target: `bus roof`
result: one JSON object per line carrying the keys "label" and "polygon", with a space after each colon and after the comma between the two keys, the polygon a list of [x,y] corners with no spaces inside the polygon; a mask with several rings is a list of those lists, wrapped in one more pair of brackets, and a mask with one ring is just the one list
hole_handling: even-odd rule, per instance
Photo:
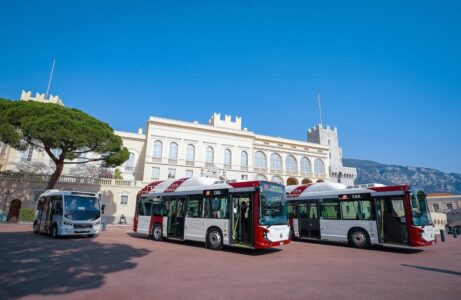
{"label": "bus roof", "polygon": [[299,198],[322,198],[332,196],[334,197],[339,195],[348,194],[359,194],[363,193],[376,194],[402,194],[408,190],[408,185],[403,185],[387,186],[380,184],[371,184],[358,187],[347,187],[344,185],[337,183],[332,183],[324,182],[322,183],[317,183],[306,185],[302,185],[288,186],[286,189],[287,197],[292,199]]}
{"label": "bus roof", "polygon": [[75,195],[91,197],[97,197],[98,195],[97,193],[78,191],[68,191],[56,189],[49,189],[51,190],[47,190],[40,195],[40,196],[59,195]]}
{"label": "bus roof", "polygon": [[257,180],[249,181],[234,181],[230,182],[213,178],[201,177],[196,176],[192,177],[177,179],[172,179],[161,181],[155,181],[147,185],[137,193],[138,195],[145,194],[153,195],[154,194],[164,194],[176,192],[184,192],[201,191],[209,189],[229,189],[252,188],[258,187],[262,182]]}
{"label": "bus roof", "polygon": [[228,189],[233,187],[222,180],[217,180],[212,178],[200,177],[189,177],[187,178],[176,179],[178,180],[173,179],[152,183],[152,189],[147,193],[152,194],[158,194],[178,192],[193,191],[198,191],[206,189]]}

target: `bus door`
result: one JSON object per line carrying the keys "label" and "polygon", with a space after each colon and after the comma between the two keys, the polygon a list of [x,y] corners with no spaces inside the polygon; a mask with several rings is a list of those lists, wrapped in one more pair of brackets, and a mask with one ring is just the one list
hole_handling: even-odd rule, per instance
{"label": "bus door", "polygon": [[52,205],[51,201],[51,197],[44,197],[41,210],[39,213],[39,217],[40,223],[39,225],[40,231],[47,232],[49,232],[49,220],[51,212],[51,205]]}
{"label": "bus door", "polygon": [[168,199],[168,223],[167,221],[168,229],[168,237],[178,238],[183,239],[184,235],[184,228],[185,206],[185,198],[181,197],[182,198],[174,198]]}
{"label": "bus door", "polygon": [[232,194],[231,209],[231,219],[232,233],[231,238],[233,244],[238,244],[246,246],[253,246],[253,207],[251,199],[252,197],[256,197],[254,193],[235,193]]}
{"label": "bus door", "polygon": [[308,235],[308,211],[307,207],[308,203],[306,202],[300,202],[299,205],[299,214],[298,212],[299,220],[299,229],[300,237],[307,237]]}
{"label": "bus door", "polygon": [[54,208],[51,211],[50,224],[52,224],[52,222],[55,222],[60,225],[59,226],[62,224],[63,220],[63,202],[61,194],[56,196],[53,196],[52,200],[53,204],[52,208]]}
{"label": "bus door", "polygon": [[385,243],[398,244],[402,244],[409,245],[408,230],[405,213],[404,200],[403,195],[401,196],[377,197],[375,201],[377,224],[380,242]]}
{"label": "bus door", "polygon": [[308,215],[307,232],[307,236],[311,238],[320,238],[320,223],[318,205],[319,207],[318,202],[309,202],[307,206]]}

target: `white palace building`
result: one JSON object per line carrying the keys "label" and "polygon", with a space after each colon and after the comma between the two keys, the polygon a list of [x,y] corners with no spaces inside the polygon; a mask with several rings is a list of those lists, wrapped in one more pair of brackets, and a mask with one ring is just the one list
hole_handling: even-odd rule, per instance
{"label": "white palace building", "polygon": [[[337,127],[331,128],[320,124],[307,131],[307,141],[301,141],[261,135],[242,127],[242,118],[225,115],[223,118],[220,113],[214,113],[206,124],[174,120],[151,116],[147,122],[145,134],[141,128],[136,133],[116,131],[130,152],[130,159],[119,168],[124,180],[96,179],[99,184],[91,189],[111,195],[114,205],[114,220],[122,214],[130,218],[134,212],[135,193],[146,184],[154,180],[195,176],[204,176],[232,180],[249,180],[256,179],[272,181],[287,185],[304,184],[321,181],[341,182],[346,185],[353,185],[357,175],[356,169],[342,166],[342,150],[339,146]],[[18,151],[0,143],[0,170],[4,176],[0,180],[9,178],[4,171],[10,171],[15,174],[26,166],[34,166],[42,172],[44,166],[52,167],[52,163],[44,152],[34,151],[33,147],[23,151]],[[75,190],[87,188],[92,184],[72,164],[65,168],[58,188],[67,188]],[[33,97],[30,92],[22,92],[21,101],[37,101],[55,103],[63,105],[59,98],[45,99],[40,93]],[[35,197],[28,197],[21,193],[18,200],[28,202],[28,206],[32,206]],[[38,194],[42,185],[36,184],[31,193]],[[77,181],[86,186],[74,186]],[[0,197],[5,192],[0,189]],[[65,184],[74,184],[71,188]],[[0,188],[7,189],[6,185]]]}

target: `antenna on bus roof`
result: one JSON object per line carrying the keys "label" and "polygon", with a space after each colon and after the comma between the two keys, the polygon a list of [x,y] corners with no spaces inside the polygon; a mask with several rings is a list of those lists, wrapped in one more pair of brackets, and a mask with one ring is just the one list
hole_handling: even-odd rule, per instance
{"label": "antenna on bus roof", "polygon": [[46,92],[45,97],[45,99],[48,99],[49,91],[51,83],[54,70],[55,63],[55,59],[53,59],[53,60],[50,76]]}
{"label": "antenna on bus roof", "polygon": [[319,110],[320,124],[321,126],[322,124],[322,115],[321,104],[320,95],[318,91],[317,93],[317,97]]}

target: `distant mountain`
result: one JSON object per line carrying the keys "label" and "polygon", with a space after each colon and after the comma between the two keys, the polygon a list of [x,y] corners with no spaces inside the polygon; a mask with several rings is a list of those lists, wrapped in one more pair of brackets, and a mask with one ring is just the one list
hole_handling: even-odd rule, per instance
{"label": "distant mountain", "polygon": [[352,159],[343,159],[343,166],[358,168],[357,169],[358,176],[356,180],[356,184],[371,183],[380,183],[388,185],[393,184],[407,184],[424,189],[427,193],[446,192],[446,193],[461,194],[461,174],[451,173],[445,173],[434,169],[418,167],[411,167],[395,165],[388,165],[372,161]]}

